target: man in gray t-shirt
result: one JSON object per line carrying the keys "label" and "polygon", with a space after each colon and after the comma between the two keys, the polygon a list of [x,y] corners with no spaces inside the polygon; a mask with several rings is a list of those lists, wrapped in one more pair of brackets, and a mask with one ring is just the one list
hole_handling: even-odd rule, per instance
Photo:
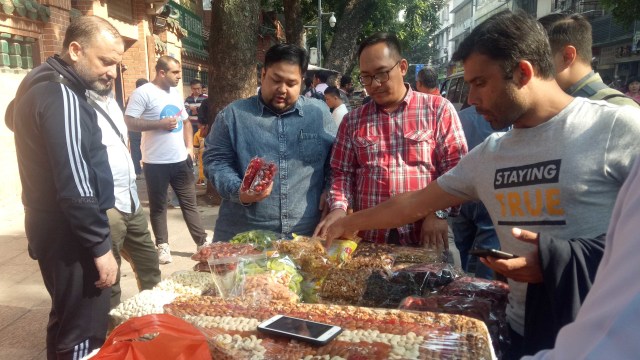
{"label": "man in gray t-shirt", "polygon": [[[457,166],[421,190],[400,195],[374,208],[355,213],[336,222],[327,231],[327,241],[357,230],[395,227],[415,221],[426,214],[471,200],[481,200],[486,206],[496,227],[502,249],[520,256],[512,260],[482,259],[484,263],[508,278],[511,290],[507,312],[513,343],[505,358],[515,358],[546,347],[536,336],[526,336],[525,305],[528,284],[549,284],[548,273],[569,274],[572,267],[585,267],[586,272],[594,274],[602,254],[602,246],[585,240],[581,246],[573,248],[573,257],[559,257],[553,261],[541,261],[540,254],[546,253],[551,242],[542,239],[551,236],[556,239],[591,238],[606,233],[615,199],[640,149],[640,111],[631,107],[622,107],[569,96],[555,82],[549,47],[544,30],[536,20],[526,15],[505,12],[493,16],[479,26],[462,42],[453,59],[463,61],[466,81],[470,84],[469,101],[495,130],[513,125],[513,130],[502,135],[494,134],[464,157]],[[546,333],[554,338],[560,327],[573,320],[578,310],[574,308],[562,314],[536,313],[539,308],[534,304],[527,310],[527,319],[555,316],[564,319],[549,326]],[[544,233],[539,242],[526,243],[516,240],[512,234],[514,227]],[[580,288],[579,306],[591,284],[577,278],[573,281],[565,279],[567,287]]]}

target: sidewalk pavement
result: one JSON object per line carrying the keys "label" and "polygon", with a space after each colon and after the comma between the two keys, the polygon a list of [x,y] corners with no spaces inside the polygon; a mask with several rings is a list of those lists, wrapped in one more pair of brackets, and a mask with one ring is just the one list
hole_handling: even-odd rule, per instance
{"label": "sidewalk pavement", "polygon": [[[39,360],[46,359],[46,328],[50,306],[50,299],[42,280],[38,264],[28,256],[26,236],[24,230],[24,215],[21,203],[0,207],[0,272],[0,360],[29,359]],[[183,219],[180,209],[168,209],[169,242],[171,246],[173,262],[165,265],[160,265],[163,280],[176,271],[191,269],[195,263],[189,258],[196,250],[196,245],[192,240]],[[218,207],[206,204],[204,187],[197,187],[199,212],[208,235],[212,234],[218,212]],[[138,293],[136,280],[130,265],[124,259],[121,269],[122,301]],[[148,219],[148,205],[145,180],[137,181],[140,198]]]}

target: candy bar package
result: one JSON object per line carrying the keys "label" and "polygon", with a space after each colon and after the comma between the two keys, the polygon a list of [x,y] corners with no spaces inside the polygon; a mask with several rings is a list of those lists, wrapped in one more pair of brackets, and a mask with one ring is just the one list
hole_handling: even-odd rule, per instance
{"label": "candy bar package", "polygon": [[277,172],[277,166],[272,162],[268,162],[264,159],[259,157],[253,157],[247,167],[240,190],[243,192],[247,192],[256,194],[264,191],[270,186]]}

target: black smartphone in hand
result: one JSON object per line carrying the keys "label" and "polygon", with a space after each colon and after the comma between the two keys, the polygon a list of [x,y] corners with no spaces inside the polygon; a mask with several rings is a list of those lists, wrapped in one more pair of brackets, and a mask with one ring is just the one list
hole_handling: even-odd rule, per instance
{"label": "black smartphone in hand", "polygon": [[472,255],[485,258],[491,256],[500,259],[511,259],[516,258],[519,256],[495,249],[483,248],[477,248],[469,250],[469,254]]}

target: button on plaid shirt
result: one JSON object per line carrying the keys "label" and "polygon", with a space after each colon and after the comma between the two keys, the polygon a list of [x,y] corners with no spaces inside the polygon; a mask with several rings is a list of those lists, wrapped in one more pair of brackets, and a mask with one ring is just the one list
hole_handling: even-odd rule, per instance
{"label": "button on plaid shirt", "polygon": [[[355,211],[362,210],[375,206],[395,195],[424,188],[432,181],[455,166],[467,151],[467,146],[461,124],[454,108],[449,101],[439,96],[428,95],[413,91],[409,88],[404,100],[395,111],[388,113],[372,101],[347,114],[339,128],[332,152],[331,162],[332,176],[329,202],[331,210],[339,208],[345,210],[351,203]],[[420,240],[421,222],[398,227],[401,245],[415,245]],[[360,234],[364,240],[381,243],[385,243],[390,229],[366,231]]]}

